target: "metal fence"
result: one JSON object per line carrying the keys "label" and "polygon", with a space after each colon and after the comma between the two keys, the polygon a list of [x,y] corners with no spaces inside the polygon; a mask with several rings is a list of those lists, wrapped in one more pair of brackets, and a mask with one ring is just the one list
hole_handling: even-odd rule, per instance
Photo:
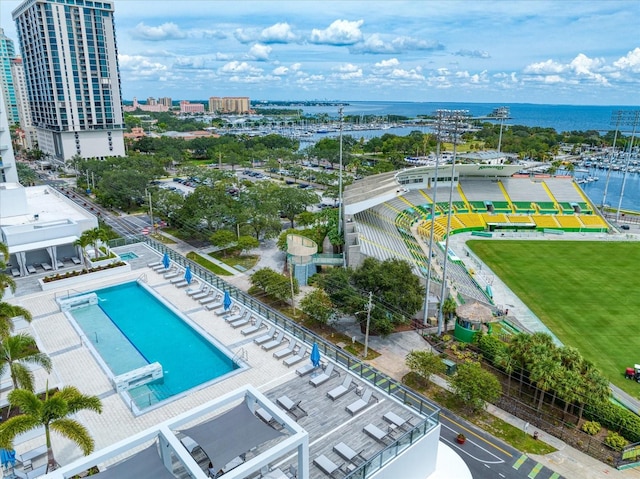
{"label": "metal fence", "polygon": [[414,391],[319,336],[222,279],[193,261],[186,258],[163,244],[145,236],[141,236],[130,238],[120,238],[110,242],[110,247],[115,247],[138,243],[144,243],[161,254],[167,254],[172,261],[183,267],[189,266],[192,272],[203,280],[222,291],[227,291],[232,298],[265,318],[290,335],[308,343],[317,343],[321,354],[341,365],[362,380],[396,398],[419,414],[427,418],[363,464],[345,477],[357,479],[367,478],[438,425],[440,411],[439,407]]}

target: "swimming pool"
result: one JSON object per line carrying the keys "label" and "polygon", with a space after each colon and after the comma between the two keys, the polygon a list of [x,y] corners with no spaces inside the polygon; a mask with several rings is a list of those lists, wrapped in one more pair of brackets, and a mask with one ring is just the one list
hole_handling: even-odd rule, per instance
{"label": "swimming pool", "polygon": [[119,254],[120,259],[124,261],[126,261],[138,258],[138,256],[136,253],[132,252],[125,252],[121,254]]}
{"label": "swimming pool", "polygon": [[144,409],[196,387],[226,375],[239,367],[232,359],[165,305],[143,285],[137,282],[130,282],[95,291],[98,297],[98,304],[71,310],[70,313],[95,350],[115,377],[155,362],[161,363],[164,376],[162,380],[129,389],[128,393],[138,409]]}

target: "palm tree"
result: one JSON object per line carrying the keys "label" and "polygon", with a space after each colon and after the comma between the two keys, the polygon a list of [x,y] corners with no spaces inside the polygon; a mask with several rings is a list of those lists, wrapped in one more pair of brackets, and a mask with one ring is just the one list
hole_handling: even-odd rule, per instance
{"label": "palm tree", "polygon": [[94,249],[95,259],[96,259],[100,256],[99,243],[106,243],[108,240],[108,236],[105,230],[99,227],[85,231],[82,235],[86,234],[91,244]]}
{"label": "palm tree", "polygon": [[12,319],[21,315],[29,324],[32,320],[32,314],[25,308],[0,301],[0,337],[8,336],[14,329],[14,324]]}
{"label": "palm tree", "polygon": [[0,342],[0,372],[8,366],[14,389],[22,388],[30,391],[34,391],[34,377],[32,371],[25,365],[29,364],[40,365],[49,373],[52,367],[50,358],[44,353],[40,352],[33,337],[25,333],[21,333],[14,336],[4,336]]}
{"label": "palm tree", "polygon": [[94,451],[94,441],[85,426],[76,420],[69,417],[82,410],[89,410],[102,413],[102,405],[100,399],[96,396],[84,395],[76,388],[72,386],[66,386],[59,391],[46,391],[44,399],[42,399],[32,392],[22,389],[17,389],[10,392],[8,398],[11,406],[19,408],[22,414],[9,418],[0,430],[0,447],[13,449],[13,442],[16,436],[40,427],[44,427],[47,447],[47,472],[56,469],[56,464],[51,443],[51,430],[76,443],[85,456]]}
{"label": "palm tree", "polygon": [[0,242],[0,300],[3,296],[6,288],[10,288],[13,293],[16,287],[15,281],[10,276],[5,273],[1,273],[6,269],[7,265],[6,261],[9,257],[9,253],[8,248],[4,243]]}
{"label": "palm tree", "polygon": [[454,298],[449,297],[442,303],[442,312],[444,316],[445,321],[445,325],[444,332],[446,332],[448,323],[450,322],[457,309],[457,304]]}

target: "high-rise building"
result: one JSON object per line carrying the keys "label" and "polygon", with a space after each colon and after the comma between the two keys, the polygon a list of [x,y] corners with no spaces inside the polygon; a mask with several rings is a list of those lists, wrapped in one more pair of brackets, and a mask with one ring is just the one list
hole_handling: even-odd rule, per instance
{"label": "high-rise building", "polygon": [[18,107],[11,70],[11,62],[15,55],[14,41],[7,37],[4,32],[0,27],[0,86],[5,106],[5,111],[9,124],[16,124],[19,122]]}
{"label": "high-rise building", "polygon": [[123,127],[124,128],[114,20],[113,1],[67,0],[25,0],[13,13],[22,53],[32,120],[37,132],[39,148],[54,160],[65,161],[76,155],[86,158],[124,155]]}
{"label": "high-rise building", "polygon": [[158,98],[158,103],[167,107],[170,108],[172,107],[172,99],[169,97],[162,97]]}
{"label": "high-rise building", "polygon": [[24,135],[25,144],[26,148],[31,149],[37,147],[37,135],[32,122],[28,99],[22,57],[17,57],[11,60],[11,70],[18,108],[19,123]]}
{"label": "high-rise building", "polygon": [[2,95],[0,95],[0,183],[18,183],[18,178],[13,148],[11,142],[11,134],[8,125],[8,120],[4,103],[4,99]]}
{"label": "high-rise building", "polygon": [[250,101],[249,97],[209,97],[209,111],[213,113],[237,113],[241,114],[250,112]]}

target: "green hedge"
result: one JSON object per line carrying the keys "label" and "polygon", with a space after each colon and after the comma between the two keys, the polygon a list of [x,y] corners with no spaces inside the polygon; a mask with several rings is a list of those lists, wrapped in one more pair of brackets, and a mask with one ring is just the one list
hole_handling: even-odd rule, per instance
{"label": "green hedge", "polygon": [[600,422],[600,424],[610,430],[616,431],[631,443],[640,442],[640,417],[630,411],[610,402],[604,402],[593,405],[586,405],[584,416],[589,419]]}

